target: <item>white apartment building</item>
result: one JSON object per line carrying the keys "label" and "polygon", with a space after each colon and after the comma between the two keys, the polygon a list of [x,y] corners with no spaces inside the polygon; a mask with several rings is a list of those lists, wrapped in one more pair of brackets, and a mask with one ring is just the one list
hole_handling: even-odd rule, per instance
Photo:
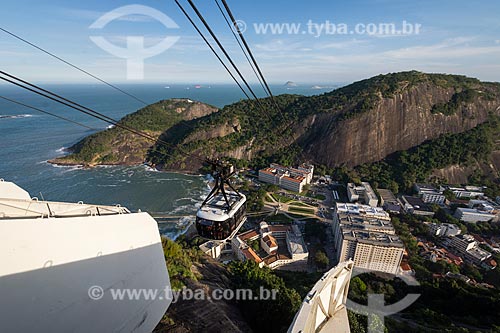
{"label": "white apartment building", "polygon": [[437,190],[434,186],[427,184],[420,184],[418,183],[414,185],[415,190],[417,191],[419,196],[421,197],[423,202],[428,203],[442,204],[444,203],[446,199],[444,195],[443,194],[443,190],[441,189]]}
{"label": "white apartment building", "polygon": [[374,207],[378,207],[378,198],[373,190],[371,186],[368,182],[362,182],[360,186],[357,186],[353,183],[347,183],[347,191],[348,197],[350,202],[354,202],[361,201],[367,205]]}
{"label": "white apartment building", "polygon": [[475,240],[471,235],[466,234],[464,235],[459,235],[455,237],[454,236],[451,240],[450,246],[454,248],[458,251],[462,253],[464,253],[469,250],[477,246],[477,242]]}
{"label": "white apartment building", "polygon": [[458,219],[464,222],[472,223],[483,222],[489,221],[497,217],[496,216],[495,214],[490,213],[476,209],[468,208],[462,208],[460,207],[456,209],[454,216]]}
{"label": "white apartment building", "polygon": [[450,246],[464,256],[465,259],[469,262],[479,265],[486,260],[491,257],[491,253],[484,250],[479,247],[473,236],[467,234],[463,235],[459,235],[451,238]]}
{"label": "white apartment building", "polygon": [[431,223],[428,225],[430,234],[434,236],[443,237],[447,237],[456,236],[460,234],[461,230],[457,225],[446,223],[439,224],[435,223]]}
{"label": "white apartment building", "polygon": [[269,168],[266,168],[259,171],[259,180],[266,183],[277,185],[285,189],[296,192],[302,192],[304,186],[311,183],[313,176],[314,166],[306,164],[301,165],[297,168],[290,168],[272,163]]}
{"label": "white apartment building", "polygon": [[389,214],[381,208],[365,205],[337,203],[334,210],[333,221],[334,240],[337,253],[337,260],[342,261],[352,259],[356,267],[395,274],[398,273],[404,251],[404,245],[400,239],[396,236]]}
{"label": "white apartment building", "polygon": [[351,259],[353,260],[356,267],[394,274],[398,274],[400,265],[404,254],[404,245],[400,239],[396,236],[382,233],[361,231],[347,230],[343,230],[341,237],[341,242],[338,254],[338,259],[340,262]]}
{"label": "white apartment building", "polygon": [[484,196],[484,192],[482,187],[471,186],[459,187],[454,187],[448,186],[447,189],[453,192],[456,198],[460,199],[463,198],[475,198],[482,197]]}

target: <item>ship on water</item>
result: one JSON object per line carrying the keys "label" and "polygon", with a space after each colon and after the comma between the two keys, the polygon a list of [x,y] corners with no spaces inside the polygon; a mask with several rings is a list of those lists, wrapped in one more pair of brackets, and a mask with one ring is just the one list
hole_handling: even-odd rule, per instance
{"label": "ship on water", "polygon": [[[132,213],[126,207],[44,201],[32,198],[29,193],[14,183],[0,180],[0,250],[2,254],[0,269],[0,332],[151,332],[164,315],[172,300],[169,278],[157,223],[147,212]],[[129,297],[134,290],[155,292],[155,296]],[[130,293],[124,297],[117,297],[116,290]]]}

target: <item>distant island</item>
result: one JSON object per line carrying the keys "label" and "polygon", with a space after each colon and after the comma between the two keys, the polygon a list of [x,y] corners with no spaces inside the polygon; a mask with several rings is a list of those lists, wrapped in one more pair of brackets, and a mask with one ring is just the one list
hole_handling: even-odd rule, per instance
{"label": "distant island", "polygon": [[292,81],[287,81],[289,82],[286,82],[284,86],[287,87],[291,88],[294,87],[298,87],[298,84]]}

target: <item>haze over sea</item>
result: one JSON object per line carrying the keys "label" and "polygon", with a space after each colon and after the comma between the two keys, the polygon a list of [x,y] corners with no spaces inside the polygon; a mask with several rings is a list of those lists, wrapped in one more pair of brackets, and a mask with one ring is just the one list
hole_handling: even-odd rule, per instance
{"label": "haze over sea", "polygon": [[[105,129],[108,124],[16,87],[0,85],[0,95],[4,96],[82,123],[94,129],[90,130],[76,125],[0,99],[0,178],[17,183],[32,195],[46,200],[55,201],[83,202],[109,205],[120,204],[134,211],[139,209],[161,215],[186,216],[174,219],[174,223],[161,223],[160,228],[162,234],[174,239],[193,221],[196,210],[209,189],[207,181],[203,177],[153,171],[144,166],[126,167],[99,167],[91,169],[85,169],[77,167],[62,167],[50,165],[46,161],[64,154],[64,149],[74,144],[84,137],[96,131]],[[204,85],[197,89],[194,85],[171,85],[149,84],[137,85],[127,84],[120,87],[148,103],[153,103],[163,99],[176,98],[188,98],[200,101],[219,107],[235,102],[243,98],[242,92],[232,85]],[[143,107],[144,105],[104,85],[74,84],[76,85],[41,85],[41,86],[83,105],[113,118],[118,119]],[[282,85],[270,87],[276,95],[285,93],[311,95],[333,90],[333,86],[313,89],[310,85],[290,88]]]}

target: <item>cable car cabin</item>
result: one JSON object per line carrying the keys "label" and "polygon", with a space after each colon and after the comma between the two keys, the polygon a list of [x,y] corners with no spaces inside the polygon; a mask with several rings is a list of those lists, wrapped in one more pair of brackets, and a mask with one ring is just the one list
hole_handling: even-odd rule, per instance
{"label": "cable car cabin", "polygon": [[214,240],[224,240],[230,237],[234,230],[238,228],[240,224],[244,222],[246,210],[246,199],[245,195],[230,191],[223,193],[218,193],[210,198],[201,206],[197,213],[196,222],[197,233],[202,237]]}

